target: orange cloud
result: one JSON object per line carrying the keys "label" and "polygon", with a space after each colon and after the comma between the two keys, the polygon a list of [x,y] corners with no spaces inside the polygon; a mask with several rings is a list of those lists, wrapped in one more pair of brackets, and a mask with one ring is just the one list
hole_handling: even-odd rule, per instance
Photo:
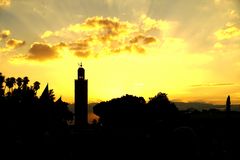
{"label": "orange cloud", "polygon": [[10,30],[2,30],[0,33],[0,40],[4,39],[8,37],[9,37],[10,33],[11,34]]}
{"label": "orange cloud", "polygon": [[130,40],[130,43],[135,43],[144,44],[148,44],[156,41],[157,40],[153,37],[148,37],[141,35],[139,35]]}
{"label": "orange cloud", "polygon": [[0,7],[10,6],[9,5],[11,4],[11,0],[0,0]]}
{"label": "orange cloud", "polygon": [[89,41],[91,41],[91,39],[83,39],[85,40],[76,41],[78,42],[70,43],[68,44],[68,48],[73,51],[74,51],[75,55],[79,56],[80,57],[86,57],[90,55],[89,45]]}
{"label": "orange cloud", "polygon": [[25,43],[25,41],[15,39],[11,39],[6,42],[6,47],[9,48],[13,49],[23,46]]}
{"label": "orange cloud", "polygon": [[[96,17],[87,18],[83,23],[72,24],[65,28],[55,31],[46,31],[40,36],[44,41],[53,44],[57,43],[60,41],[65,41],[66,47],[76,55],[81,57],[96,56],[103,53],[104,54],[118,53],[123,51],[141,53],[145,52],[147,46],[157,41],[157,38],[151,33],[146,32],[146,29],[150,30],[151,26],[155,29],[161,30],[166,28],[168,22],[162,22],[156,21],[155,24],[153,19],[144,20],[147,22],[139,26],[137,23],[132,23],[125,21],[121,21],[117,18],[109,18],[100,17],[96,16]],[[148,27],[147,25],[152,25]]]}
{"label": "orange cloud", "polygon": [[0,46],[0,51],[3,52],[7,52],[12,51],[12,50],[20,47],[24,45],[25,43],[25,41],[16,39],[13,38],[9,39],[10,34],[11,34],[10,30],[4,30],[0,31],[0,43],[2,40],[2,43],[5,43],[5,47],[3,44],[1,48]]}
{"label": "orange cloud", "polygon": [[49,59],[56,58],[58,57],[57,48],[56,46],[52,46],[48,44],[42,43],[34,43],[33,45],[32,43],[30,50],[29,49],[30,56],[29,54],[28,59],[38,60],[41,61]]}

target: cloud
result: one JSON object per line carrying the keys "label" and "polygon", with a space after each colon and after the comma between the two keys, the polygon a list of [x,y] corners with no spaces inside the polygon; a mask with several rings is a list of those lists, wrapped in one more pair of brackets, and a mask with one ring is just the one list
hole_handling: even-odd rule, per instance
{"label": "cloud", "polygon": [[240,16],[238,12],[235,10],[229,10],[227,14],[230,19],[233,20],[240,20]]}
{"label": "cloud", "polygon": [[92,41],[89,39],[83,39],[85,40],[80,40],[76,42],[72,43],[70,43],[67,45],[69,49],[75,53],[75,55],[79,56],[80,57],[87,57],[89,56],[91,52],[89,48],[89,41]]}
{"label": "cloud", "polygon": [[30,55],[26,58],[30,59],[37,60],[41,61],[49,59],[56,58],[58,57],[57,48],[56,46],[52,46],[48,44],[36,42],[33,44],[32,44],[30,49],[29,50]]}
{"label": "cloud", "polygon": [[11,4],[11,0],[0,0],[0,7],[10,6],[9,5]]}
{"label": "cloud", "polygon": [[25,43],[25,41],[15,39],[11,39],[6,42],[6,47],[9,48],[13,49],[18,48],[24,45]]}
{"label": "cloud", "polygon": [[45,31],[41,36],[42,40],[43,39],[47,38],[53,35],[53,32],[51,31]]}
{"label": "cloud", "polygon": [[124,52],[144,53],[148,48],[148,47],[170,35],[171,30],[173,29],[176,24],[171,22],[161,20],[157,20],[150,18],[145,15],[140,18],[138,22],[133,23],[126,21],[122,21],[114,16],[113,18],[107,17],[108,18],[98,16],[92,17],[85,19],[82,23],[72,24],[59,30],[53,31],[48,30],[43,33],[41,37],[44,41],[50,44],[55,44],[61,41],[65,41],[65,47],[69,49],[71,52],[80,57],[97,56],[103,54],[108,54]]}
{"label": "cloud", "polygon": [[236,84],[233,83],[208,83],[204,84],[201,84],[191,85],[191,87],[219,87],[232,86]]}
{"label": "cloud", "polygon": [[175,29],[178,25],[178,23],[174,21],[169,21],[158,19],[159,20],[153,19],[143,14],[142,16],[141,14],[139,21],[140,21],[139,24],[141,27],[141,31],[142,29],[145,33],[149,33],[160,32],[160,34],[170,34],[171,31]]}
{"label": "cloud", "polygon": [[217,40],[226,40],[234,38],[239,38],[240,36],[240,28],[236,26],[228,26],[225,28],[217,30],[214,34],[216,36]]}
{"label": "cloud", "polygon": [[10,30],[2,30],[0,33],[0,41],[3,39],[8,38],[11,33]]}
{"label": "cloud", "polygon": [[[224,55],[228,53],[232,53],[228,55],[231,56],[232,56],[239,53],[240,45],[239,47],[240,35],[240,23],[239,25],[240,17],[240,13],[238,9],[233,7],[229,7],[231,8],[222,13],[225,18],[226,19],[223,27],[217,28],[214,30],[212,36],[213,34],[214,38],[212,38],[213,43],[212,45],[215,53],[220,53]],[[236,4],[235,0],[231,0],[233,1],[226,1],[226,3],[229,2],[235,2],[235,4]],[[234,58],[233,58],[234,61],[238,60]],[[221,0],[223,1],[225,0]]]}
{"label": "cloud", "polygon": [[0,42],[3,43],[2,48],[0,45],[0,51],[3,52],[8,52],[20,47],[22,47],[25,43],[25,41],[12,38],[10,39],[9,37],[11,33],[11,31],[9,30],[3,30],[1,31],[0,32]]}
{"label": "cloud", "polygon": [[135,37],[129,41],[131,43],[135,43],[136,45],[136,43],[141,44],[148,44],[156,41],[157,40],[153,37],[148,37],[141,35],[139,35]]}

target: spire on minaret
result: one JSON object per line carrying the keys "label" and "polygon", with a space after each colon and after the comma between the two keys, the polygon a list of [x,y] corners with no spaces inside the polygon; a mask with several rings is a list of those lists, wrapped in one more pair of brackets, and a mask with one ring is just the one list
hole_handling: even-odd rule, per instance
{"label": "spire on minaret", "polygon": [[78,64],[81,69],[82,67],[82,62]]}

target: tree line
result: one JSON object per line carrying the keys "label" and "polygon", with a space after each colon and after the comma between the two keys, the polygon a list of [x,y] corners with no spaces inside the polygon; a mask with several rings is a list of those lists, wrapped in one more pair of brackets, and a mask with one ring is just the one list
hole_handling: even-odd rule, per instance
{"label": "tree line", "polygon": [[0,116],[2,119],[2,128],[7,137],[9,137],[9,140],[15,140],[21,142],[27,140],[31,140],[31,136],[34,140],[38,139],[35,137],[41,137],[44,135],[54,136],[58,136],[66,134],[67,130],[67,121],[72,120],[73,118],[73,114],[68,108],[68,103],[62,101],[61,97],[55,101],[55,97],[53,89],[49,89],[47,84],[40,97],[37,96],[37,92],[40,87],[40,82],[36,81],[31,85],[28,77],[26,76],[22,78],[9,77],[5,78],[5,76],[0,72],[0,105],[1,109]]}

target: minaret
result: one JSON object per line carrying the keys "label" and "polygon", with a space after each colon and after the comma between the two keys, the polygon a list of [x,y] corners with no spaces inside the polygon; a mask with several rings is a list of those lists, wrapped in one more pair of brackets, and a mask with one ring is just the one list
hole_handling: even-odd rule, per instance
{"label": "minaret", "polygon": [[85,71],[83,67],[81,62],[79,69],[78,67],[78,77],[75,81],[75,125],[87,126],[88,122],[88,82],[85,78]]}

